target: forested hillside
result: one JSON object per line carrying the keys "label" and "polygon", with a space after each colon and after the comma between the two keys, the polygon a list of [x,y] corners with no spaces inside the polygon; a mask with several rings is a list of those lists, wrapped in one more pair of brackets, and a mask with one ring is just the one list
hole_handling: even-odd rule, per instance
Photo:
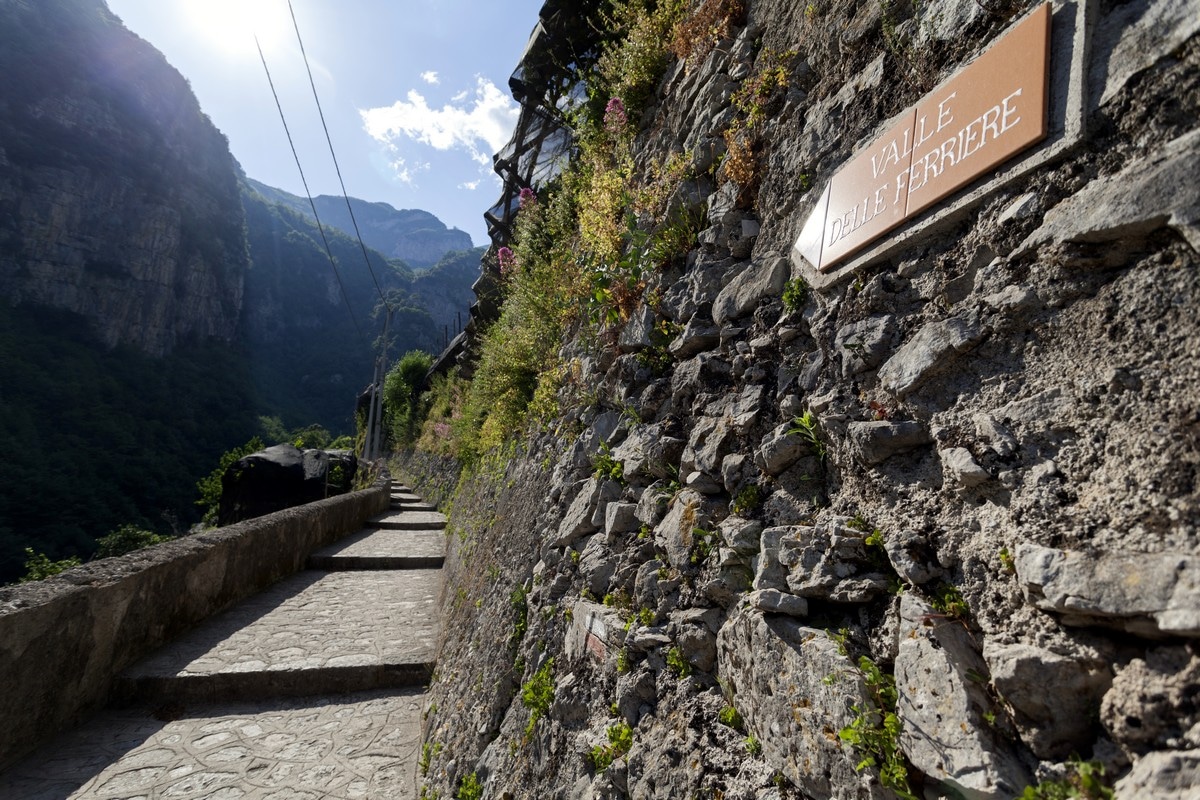
{"label": "forested hillside", "polygon": [[128,523],[164,534],[181,533],[199,519],[196,482],[214,468],[220,455],[254,436],[321,424],[335,435],[352,433],[356,396],[372,379],[376,341],[382,330],[380,290],[394,309],[390,340],[393,358],[410,349],[438,350],[446,327],[468,308],[480,251],[449,252],[456,235],[428,212],[408,211],[418,229],[441,230],[447,237],[419,248],[437,264],[418,276],[403,263],[371,251],[378,290],[356,243],[331,228],[327,234],[345,286],[349,310],[312,221],[249,190],[224,138],[200,108],[186,80],[149,44],[125,29],[101,0],[0,3],[0,64],[8,88],[0,95],[0,448],[0,583],[19,576],[27,547],[54,558],[91,556],[97,539]]}

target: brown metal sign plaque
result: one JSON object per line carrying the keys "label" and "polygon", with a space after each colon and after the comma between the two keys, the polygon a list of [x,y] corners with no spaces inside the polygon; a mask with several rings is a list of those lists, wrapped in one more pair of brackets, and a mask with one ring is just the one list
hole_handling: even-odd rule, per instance
{"label": "brown metal sign plaque", "polygon": [[[1045,137],[1047,112],[1051,7],[1049,3],[1038,7],[983,54],[908,111],[891,128],[836,173],[807,223],[795,249],[820,271],[826,271],[876,239]],[[819,244],[814,237],[817,229],[822,230]]]}

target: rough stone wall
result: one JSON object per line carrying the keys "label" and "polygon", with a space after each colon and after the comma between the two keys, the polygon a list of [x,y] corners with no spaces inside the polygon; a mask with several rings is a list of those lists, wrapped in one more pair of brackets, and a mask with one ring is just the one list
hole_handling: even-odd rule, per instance
{"label": "rough stone wall", "polygon": [[[923,19],[898,17],[895,4],[751,0],[748,24],[693,71],[674,65],[637,143],[643,164],[690,151],[700,174],[722,150],[729,95],[771,51],[798,50],[800,61],[786,95],[768,110],[755,186],[698,178],[679,197],[704,209],[708,225],[684,269],[658,276],[660,311],[636,311],[614,349],[579,340],[563,345],[599,404],[569,411],[557,432],[537,435],[502,477],[481,472],[455,499],[446,602],[451,617],[425,724],[424,782],[445,797],[474,772],[490,797],[898,797],[897,764],[916,797],[1010,798],[1043,781],[1084,782],[1096,761],[1122,798],[1186,798],[1200,782],[1200,545],[1197,471],[1200,399],[1198,233],[1200,154],[1200,8],[1194,0],[1094,2],[1082,140],[1030,174],[981,197],[960,215],[785,308],[784,283],[801,272],[787,256],[820,187],[892,116],[906,108],[996,36],[1027,6],[952,0],[923,4]],[[656,313],[678,326],[665,370],[646,365]],[[597,760],[626,724],[633,744],[604,770]],[[895,730],[862,709],[889,707],[888,676],[895,681]],[[601,445],[623,467],[620,481],[596,474]],[[857,734],[881,732],[874,766]],[[543,678],[554,688],[540,718],[535,690]]]}

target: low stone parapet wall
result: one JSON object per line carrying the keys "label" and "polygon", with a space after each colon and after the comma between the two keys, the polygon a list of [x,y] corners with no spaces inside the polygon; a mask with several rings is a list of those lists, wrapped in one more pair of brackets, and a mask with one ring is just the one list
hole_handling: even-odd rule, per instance
{"label": "low stone parapet wall", "polygon": [[0,588],[0,671],[5,683],[0,710],[0,770],[50,736],[81,721],[107,703],[116,675],[156,648],[200,622],[302,568],[310,553],[362,528],[364,521],[388,510],[389,482],[383,479],[372,488],[289,509],[233,525],[185,537],[122,556],[88,563],[43,581]]}

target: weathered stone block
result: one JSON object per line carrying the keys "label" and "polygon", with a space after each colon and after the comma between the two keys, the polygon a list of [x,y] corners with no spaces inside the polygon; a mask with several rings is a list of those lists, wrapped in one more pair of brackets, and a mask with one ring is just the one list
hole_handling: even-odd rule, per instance
{"label": "weathered stone block", "polygon": [[983,685],[970,676],[986,674],[986,666],[974,647],[970,634],[963,625],[933,617],[933,608],[907,593],[901,599],[900,645],[895,664],[896,686],[899,698],[896,710],[902,722],[901,747],[911,763],[929,777],[948,786],[955,795],[972,800],[1010,800],[1029,784],[1029,777],[1021,763],[994,734],[981,715],[990,710],[990,701]]}
{"label": "weathered stone block", "polygon": [[851,440],[862,460],[869,465],[879,464],[894,455],[911,450],[931,442],[932,438],[921,423],[914,421],[891,422],[887,421],[862,421],[849,423],[848,430]]}
{"label": "weathered stone block", "polygon": [[751,261],[719,294],[713,304],[713,320],[718,325],[722,325],[731,320],[744,316],[756,308],[761,301],[767,298],[780,296],[790,271],[789,263],[785,258],[775,257],[770,259]]}
{"label": "weathered stone block", "polygon": [[929,323],[895,353],[879,370],[879,379],[883,387],[899,397],[903,397],[917,388],[932,375],[945,368],[960,354],[967,352],[984,338],[984,334],[976,322],[962,318],[957,317]]}
{"label": "weathered stone block", "polygon": [[1027,600],[1042,610],[1054,613],[1067,625],[1100,625],[1149,637],[1174,636],[1200,637],[1200,560],[1190,553],[1129,554],[1070,552],[1023,543],[1017,548],[1016,570]]}
{"label": "weathered stone block", "polygon": [[855,768],[858,758],[840,742],[836,733],[854,721],[850,706],[867,704],[868,696],[860,674],[849,657],[840,653],[837,646],[823,630],[805,627],[790,617],[775,615],[767,617],[758,609],[742,609],[725,624],[718,637],[718,670],[749,730],[757,735],[763,746],[763,757],[808,796],[838,800],[882,800],[893,798],[891,791],[881,788],[869,769],[859,773]]}

